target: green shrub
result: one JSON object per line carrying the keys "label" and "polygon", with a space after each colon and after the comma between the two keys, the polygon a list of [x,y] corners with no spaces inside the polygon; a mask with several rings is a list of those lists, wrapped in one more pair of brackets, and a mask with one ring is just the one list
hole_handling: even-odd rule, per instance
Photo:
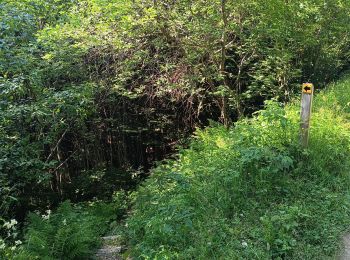
{"label": "green shrub", "polygon": [[17,252],[22,242],[19,238],[19,230],[17,226],[18,222],[14,219],[12,219],[9,221],[5,221],[4,219],[0,218],[0,259],[12,259]]}
{"label": "green shrub", "polygon": [[99,202],[84,206],[83,207],[78,205],[74,206],[68,201],[61,204],[59,208],[53,213],[48,211],[46,215],[30,214],[28,227],[25,236],[25,242],[21,252],[14,258],[19,259],[90,259],[94,254],[94,250],[100,245],[100,236],[104,234],[109,226],[108,224],[111,219],[116,218],[116,209],[109,204]]}
{"label": "green shrub", "polygon": [[277,102],[268,102],[265,110],[259,111],[252,119],[239,121],[231,130],[218,125],[197,132],[190,148],[181,151],[178,160],[169,160],[155,169],[152,175],[136,193],[134,202],[133,213],[128,220],[128,233],[132,255],[145,259],[323,259],[334,255],[339,246],[339,237],[350,223],[349,185],[350,127],[348,120],[348,104],[342,95],[337,95],[338,90],[349,96],[350,80],[346,79],[334,86],[331,90],[317,95],[313,114],[309,149],[303,151],[299,146],[299,100],[283,109]]}

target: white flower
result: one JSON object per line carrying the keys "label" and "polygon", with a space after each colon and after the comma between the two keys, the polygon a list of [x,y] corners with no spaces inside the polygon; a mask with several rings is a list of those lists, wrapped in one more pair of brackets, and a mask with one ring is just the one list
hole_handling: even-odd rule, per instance
{"label": "white flower", "polygon": [[21,245],[22,243],[22,241],[18,240],[16,240],[15,243],[15,245]]}
{"label": "white flower", "polygon": [[46,210],[45,213],[46,211],[46,216],[45,214],[41,215],[44,220],[48,220],[49,219],[52,212],[51,210]]}
{"label": "white flower", "polygon": [[48,215],[42,215],[42,218],[45,220],[47,220],[51,217]]}
{"label": "white flower", "polygon": [[3,227],[7,228],[5,229],[10,229],[15,226],[18,222],[14,219],[10,219],[12,220],[9,222],[5,222],[3,225]]}
{"label": "white flower", "polygon": [[13,251],[16,250],[16,246],[13,246],[9,249]]}
{"label": "white flower", "polygon": [[67,225],[67,222],[65,218],[63,221],[63,225]]}
{"label": "white flower", "polygon": [[243,240],[242,245],[245,249],[248,245],[248,243],[244,241]]}
{"label": "white flower", "polygon": [[11,227],[11,226],[9,222],[5,222],[3,225],[3,227],[7,228],[5,229],[10,229]]}

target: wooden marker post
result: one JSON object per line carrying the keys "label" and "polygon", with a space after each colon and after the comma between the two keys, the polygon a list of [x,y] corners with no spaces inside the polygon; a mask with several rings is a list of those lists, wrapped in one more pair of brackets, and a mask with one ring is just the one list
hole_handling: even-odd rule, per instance
{"label": "wooden marker post", "polygon": [[302,86],[301,108],[301,126],[300,141],[303,148],[307,148],[308,146],[309,137],[310,119],[311,119],[312,103],[313,97],[314,87],[312,83],[304,83]]}

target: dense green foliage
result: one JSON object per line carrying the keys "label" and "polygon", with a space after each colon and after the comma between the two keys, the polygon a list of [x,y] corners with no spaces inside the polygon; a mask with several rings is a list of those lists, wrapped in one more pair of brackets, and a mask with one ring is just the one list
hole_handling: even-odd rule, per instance
{"label": "dense green foliage", "polygon": [[350,224],[349,178],[350,166],[349,162],[350,150],[350,78],[333,86],[331,90],[317,95],[312,120],[310,147],[307,151],[299,149],[298,133],[299,129],[299,100],[283,109],[275,102],[269,102],[264,110],[257,112],[252,119],[239,121],[234,128],[228,129],[221,126],[214,126],[197,132],[190,148],[180,152],[178,160],[171,160],[154,169],[152,175],[137,192],[132,216],[127,220],[131,251],[136,258],[147,259],[328,259],[335,255],[340,244],[340,237]]}
{"label": "dense green foliage", "polygon": [[273,97],[283,101],[288,100],[301,81],[311,80],[319,86],[334,78],[349,65],[349,0],[308,0],[288,2],[280,0],[196,1],[106,0],[3,0],[0,4],[0,196],[0,208],[3,216],[23,219],[27,211],[54,205],[66,199],[78,201],[99,197],[107,197],[116,189],[133,187],[135,183],[135,168],[149,169],[155,160],[160,160],[197,126],[207,125],[209,119],[227,123],[259,109],[265,100]]}
{"label": "dense green foliage", "polygon": [[44,217],[34,214],[30,215],[30,224],[25,238],[26,242],[23,253],[16,257],[20,259],[85,259],[90,257],[94,252],[90,249],[94,249],[99,241],[99,237],[105,232],[108,226],[106,221],[113,216],[113,209],[109,206],[105,204],[99,205],[98,208],[93,209],[93,213],[72,208],[68,202],[62,204],[54,214],[50,216]]}
{"label": "dense green foliage", "polygon": [[100,236],[104,235],[110,226],[111,220],[119,220],[125,210],[125,197],[120,193],[116,193],[114,197],[113,203],[93,202],[87,204],[73,205],[68,201],[61,204],[55,212],[48,210],[43,214],[30,214],[27,227],[25,231],[24,242],[13,236],[15,225],[11,225],[11,221],[3,226],[9,228],[12,237],[4,241],[0,241],[3,246],[0,251],[0,255],[1,259],[16,259],[20,260],[43,259],[91,259],[96,249],[100,244]]}
{"label": "dense green foliage", "polygon": [[[110,200],[114,191],[134,189],[155,165],[183,145],[197,128],[196,136],[189,149],[180,151],[178,160],[168,160],[155,168],[151,177],[136,194],[133,216],[128,221],[131,253],[142,258],[299,258],[332,255],[336,249],[336,240],[346,224],[349,213],[347,179],[349,148],[349,89],[346,81],[337,85],[337,90],[318,95],[310,151],[301,151],[298,145],[298,106],[294,104],[281,108],[298,93],[301,82],[311,81],[320,89],[349,69],[350,41],[350,2],[346,0],[230,0],[0,0],[0,258],[83,259],[91,254],[112,215],[118,219],[127,212],[126,197],[120,196],[117,208],[101,203],[90,207],[80,202]],[[53,214],[41,216],[48,209],[53,210]],[[234,128],[227,128],[238,120]],[[252,119],[241,119],[255,114]]]}

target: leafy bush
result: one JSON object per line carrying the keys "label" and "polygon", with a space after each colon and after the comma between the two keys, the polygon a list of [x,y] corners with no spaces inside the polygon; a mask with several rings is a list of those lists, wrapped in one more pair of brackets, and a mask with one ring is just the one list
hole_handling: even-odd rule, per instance
{"label": "leafy bush", "polygon": [[6,221],[0,218],[0,254],[1,259],[12,259],[16,254],[19,247],[22,243],[22,242],[19,238],[19,232],[20,232],[17,226],[18,222],[14,219],[9,220],[11,221]]}
{"label": "leafy bush", "polygon": [[24,246],[18,252],[14,259],[89,259],[94,255],[94,251],[100,244],[100,236],[104,234],[109,226],[110,221],[117,218],[118,210],[116,207],[109,204],[99,202],[90,204],[83,207],[78,205],[73,206],[70,202],[66,201],[53,213],[49,211],[42,215],[34,214],[30,214],[28,226],[26,230]]}
{"label": "leafy bush", "polygon": [[[305,150],[300,149],[298,140],[299,124],[299,100],[283,109],[277,102],[268,102],[265,110],[257,112],[253,118],[239,121],[234,127],[227,129],[221,126],[213,126],[204,130],[198,130],[190,148],[181,151],[178,160],[170,160],[156,168],[149,179],[140,187],[135,196],[133,213],[128,220],[128,228],[131,251],[134,256],[144,259],[321,259],[334,256],[340,244],[339,237],[350,225],[349,181],[350,131],[348,108],[350,79],[344,79],[326,92],[317,95],[313,112],[310,145],[309,149]],[[339,93],[346,95],[348,99]]]}

